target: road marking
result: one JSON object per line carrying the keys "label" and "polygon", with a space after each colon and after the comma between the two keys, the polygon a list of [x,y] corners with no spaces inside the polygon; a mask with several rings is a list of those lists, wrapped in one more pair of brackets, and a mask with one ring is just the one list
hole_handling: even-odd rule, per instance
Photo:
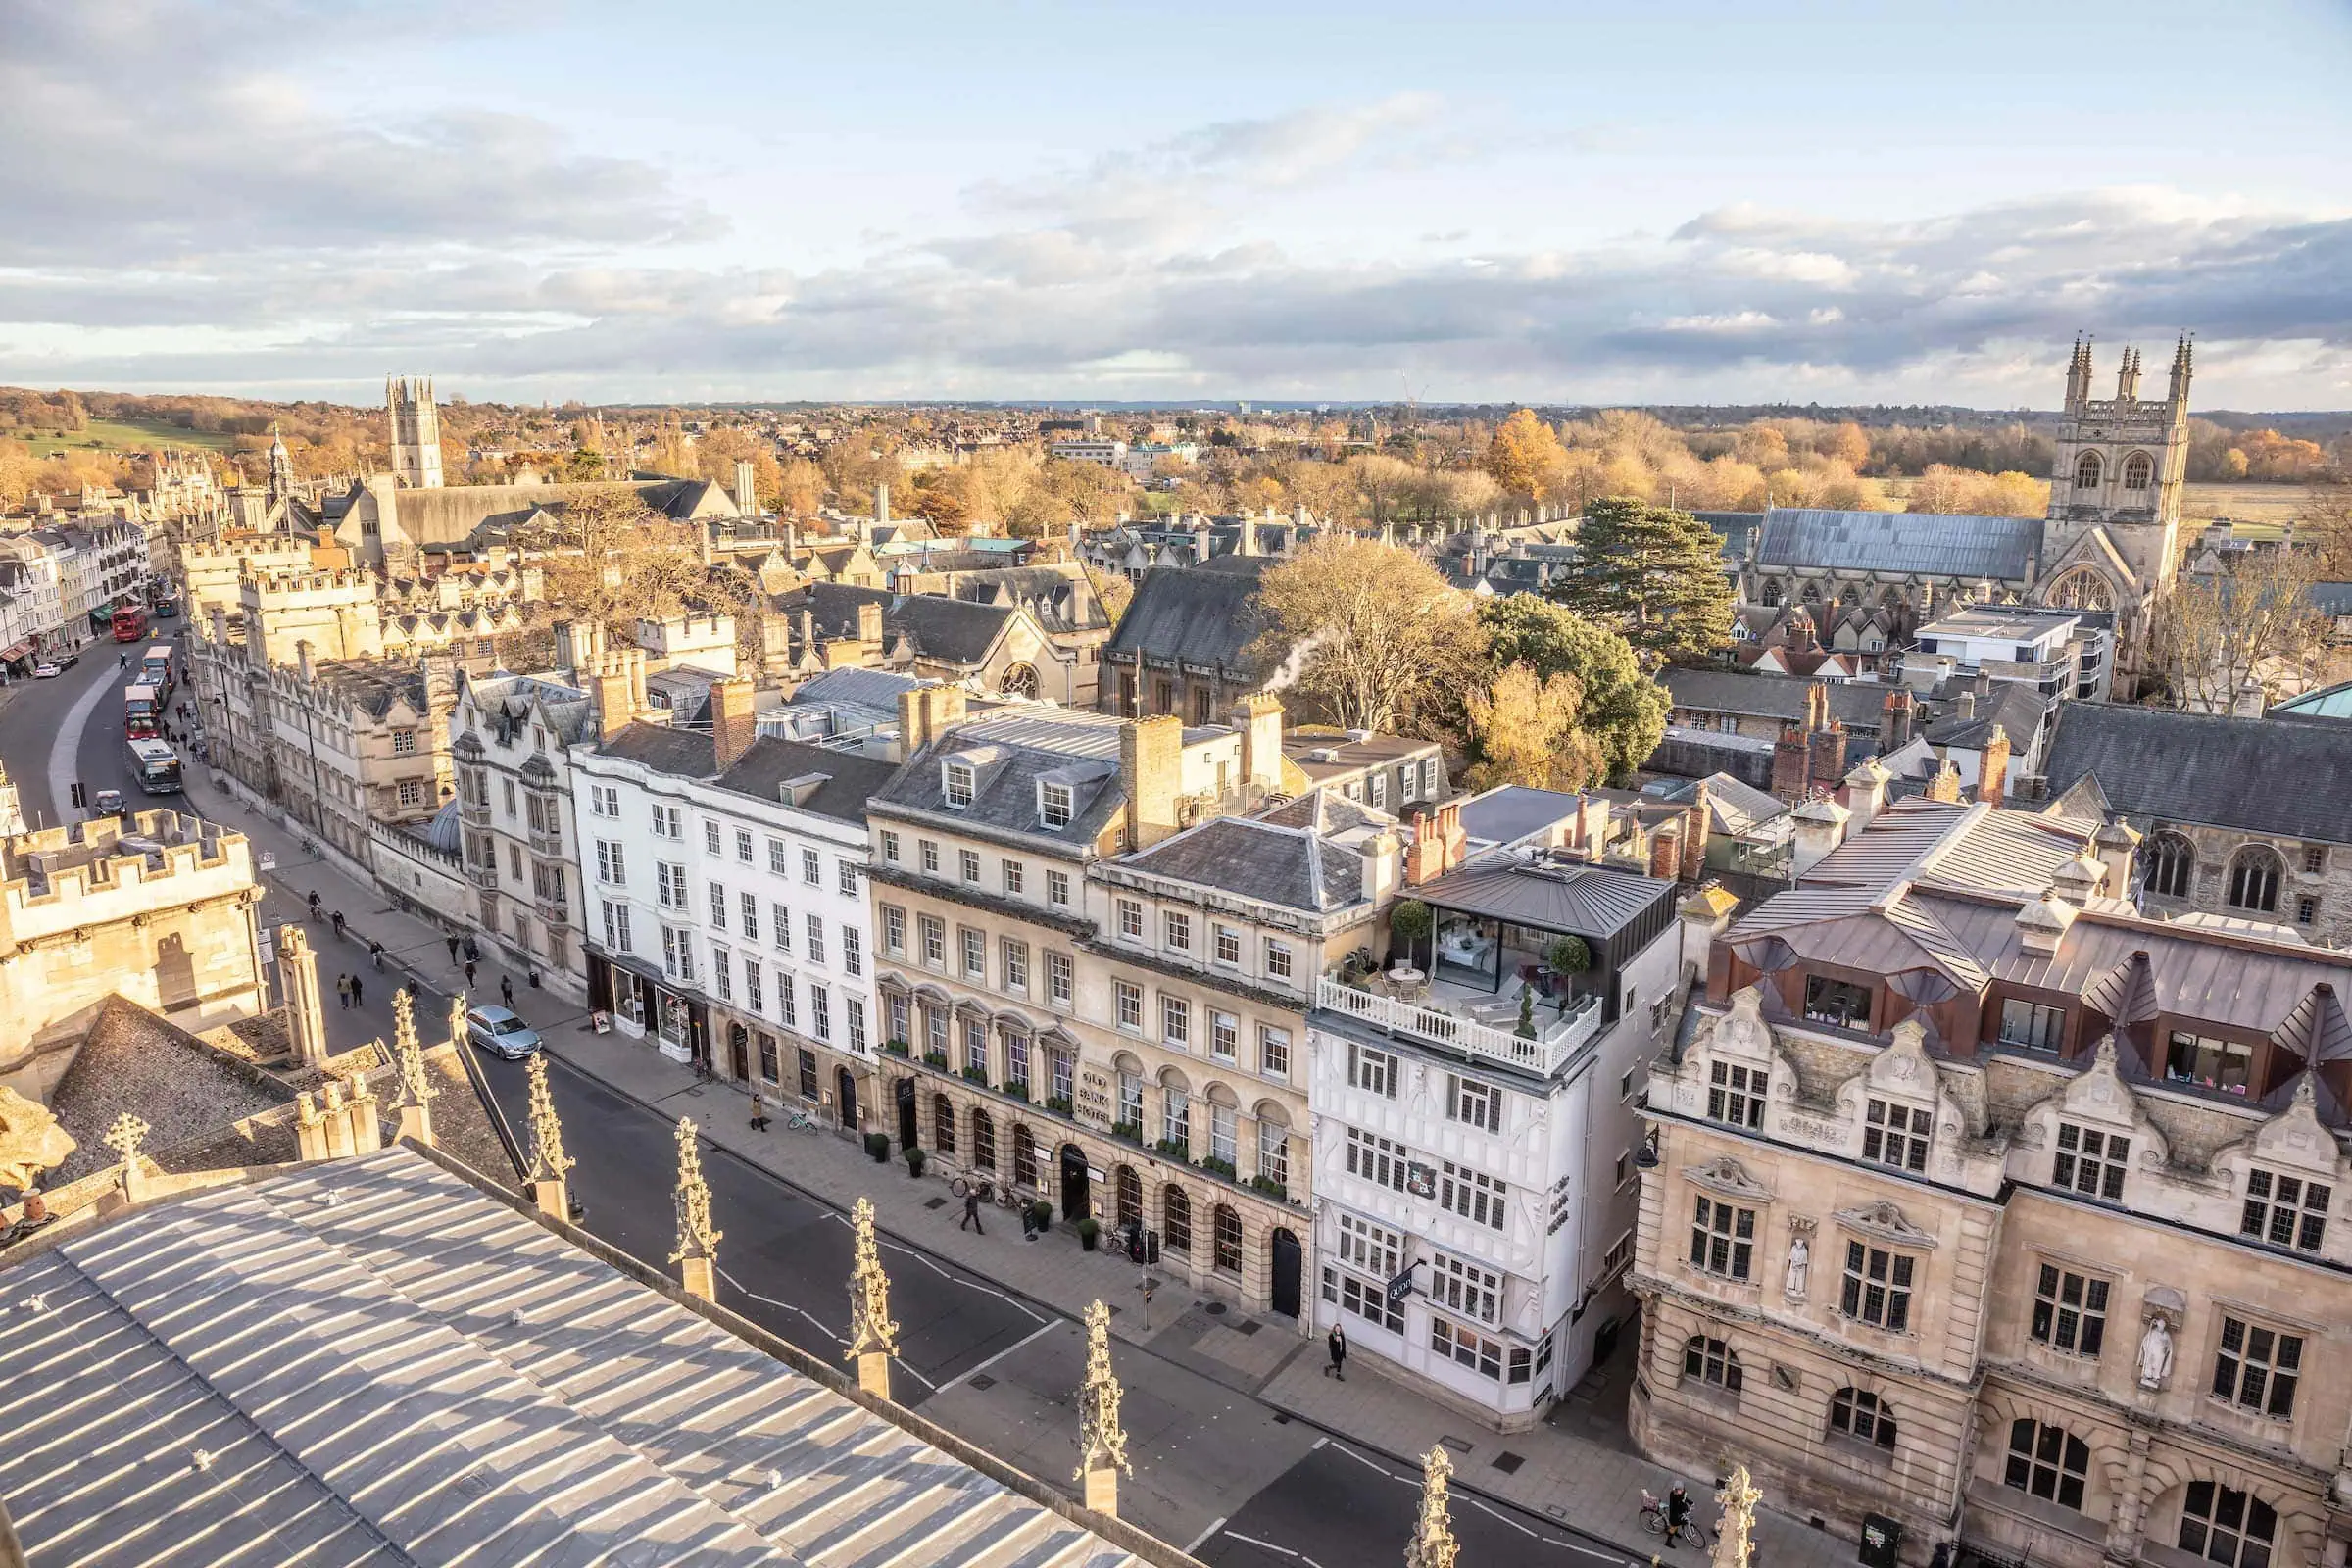
{"label": "road marking", "polygon": [[1267,1542],[1237,1533],[1229,1533],[1232,1540],[1291,1558],[1300,1558],[1301,1554],[1289,1548]]}
{"label": "road marking", "polygon": [[78,748],[89,717],[98,704],[111,692],[119,695],[122,688],[102,679],[82,694],[68,711],[50,752],[47,768],[52,809],[59,825],[72,823],[71,786],[75,780]]}
{"label": "road marking", "polygon": [[1062,1320],[1056,1319],[1044,1324],[1022,1339],[950,1381],[946,1388],[967,1382],[1046,1334],[1060,1326]]}
{"label": "road marking", "polygon": [[1465,1494],[1462,1499],[1494,1519],[1532,1538],[1541,1539],[1536,1531],[1490,1506],[1480,1499]]}
{"label": "road marking", "polygon": [[1187,1545],[1183,1548],[1185,1555],[1190,1556],[1197,1552],[1200,1546],[1223,1528],[1227,1521],[1226,1516],[1221,1516],[1210,1524]]}
{"label": "road marking", "polygon": [[[997,1298],[1042,1324],[1050,1326],[1061,1319],[1041,1313],[1017,1298],[980,1283],[964,1273],[944,1267],[928,1254],[916,1249],[887,1239],[878,1241],[880,1246],[914,1260],[949,1282]],[[826,1205],[827,1217],[847,1227],[852,1227],[852,1218]]]}
{"label": "road marking", "polygon": [[[849,1343],[845,1337],[835,1333],[812,1314],[796,1304],[771,1298],[751,1290],[724,1269],[716,1271],[727,1284],[746,1297],[780,1309],[797,1313],[836,1343],[845,1345]],[[940,1387],[903,1359],[894,1356],[893,1360],[900,1368],[930,1391],[936,1393]]]}
{"label": "road marking", "polygon": [[1331,1441],[1327,1435],[1318,1438],[1310,1447],[1310,1451],[1319,1450]]}

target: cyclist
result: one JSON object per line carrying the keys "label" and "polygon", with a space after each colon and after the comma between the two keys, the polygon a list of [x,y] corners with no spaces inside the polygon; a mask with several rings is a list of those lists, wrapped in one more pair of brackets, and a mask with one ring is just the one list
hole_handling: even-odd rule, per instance
{"label": "cyclist", "polygon": [[1684,1486],[1678,1483],[1670,1492],[1667,1501],[1667,1538],[1669,1545],[1675,1544],[1678,1537],[1690,1530],[1691,1501]]}

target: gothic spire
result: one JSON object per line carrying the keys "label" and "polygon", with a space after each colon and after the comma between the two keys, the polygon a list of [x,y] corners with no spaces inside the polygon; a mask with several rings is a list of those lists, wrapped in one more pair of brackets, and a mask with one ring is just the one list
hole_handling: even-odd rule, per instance
{"label": "gothic spire", "polygon": [[1085,1314],[1088,1353],[1086,1373],[1080,1396],[1081,1426],[1078,1440],[1083,1455],[1077,1478],[1083,1480],[1091,1470],[1113,1468],[1133,1474],[1126,1452],[1126,1438],[1120,1418],[1121,1391],[1111,1365],[1109,1342],[1109,1309],[1099,1298],[1090,1304]]}
{"label": "gothic spire", "polygon": [[1754,1512],[1762,1493],[1751,1484],[1749,1472],[1743,1463],[1734,1466],[1716,1496],[1723,1509],[1711,1557],[1711,1568],[1748,1568],[1753,1552]]}
{"label": "gothic spire", "polygon": [[1404,1553],[1406,1568],[1456,1568],[1459,1547],[1450,1530],[1448,1495],[1452,1466],[1443,1444],[1431,1449],[1424,1461],[1424,1484],[1416,1531]]}

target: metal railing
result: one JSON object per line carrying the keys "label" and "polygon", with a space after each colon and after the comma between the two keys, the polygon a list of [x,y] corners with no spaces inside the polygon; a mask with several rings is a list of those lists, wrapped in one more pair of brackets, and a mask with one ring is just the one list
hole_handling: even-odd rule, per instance
{"label": "metal railing", "polygon": [[1534,1037],[1474,1019],[1446,1008],[1358,989],[1325,977],[1317,982],[1317,1006],[1402,1035],[1548,1076],[1598,1032],[1601,1021],[1600,998],[1589,995],[1576,999],[1564,1014],[1539,1003],[1533,1011]]}

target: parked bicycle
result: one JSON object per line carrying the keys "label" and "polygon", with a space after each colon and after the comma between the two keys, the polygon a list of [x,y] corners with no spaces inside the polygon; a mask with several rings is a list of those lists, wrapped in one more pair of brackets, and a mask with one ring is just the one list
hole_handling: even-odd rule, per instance
{"label": "parked bicycle", "polygon": [[1693,1514],[1677,1526],[1669,1520],[1665,1501],[1644,1489],[1642,1493],[1641,1521],[1646,1533],[1666,1536],[1668,1547],[1684,1544],[1684,1538],[1701,1549],[1710,1549],[1714,1538],[1712,1530]]}
{"label": "parked bicycle", "polygon": [[822,1131],[821,1123],[806,1108],[802,1107],[789,1111],[783,1124],[790,1130],[802,1131],[813,1134]]}

